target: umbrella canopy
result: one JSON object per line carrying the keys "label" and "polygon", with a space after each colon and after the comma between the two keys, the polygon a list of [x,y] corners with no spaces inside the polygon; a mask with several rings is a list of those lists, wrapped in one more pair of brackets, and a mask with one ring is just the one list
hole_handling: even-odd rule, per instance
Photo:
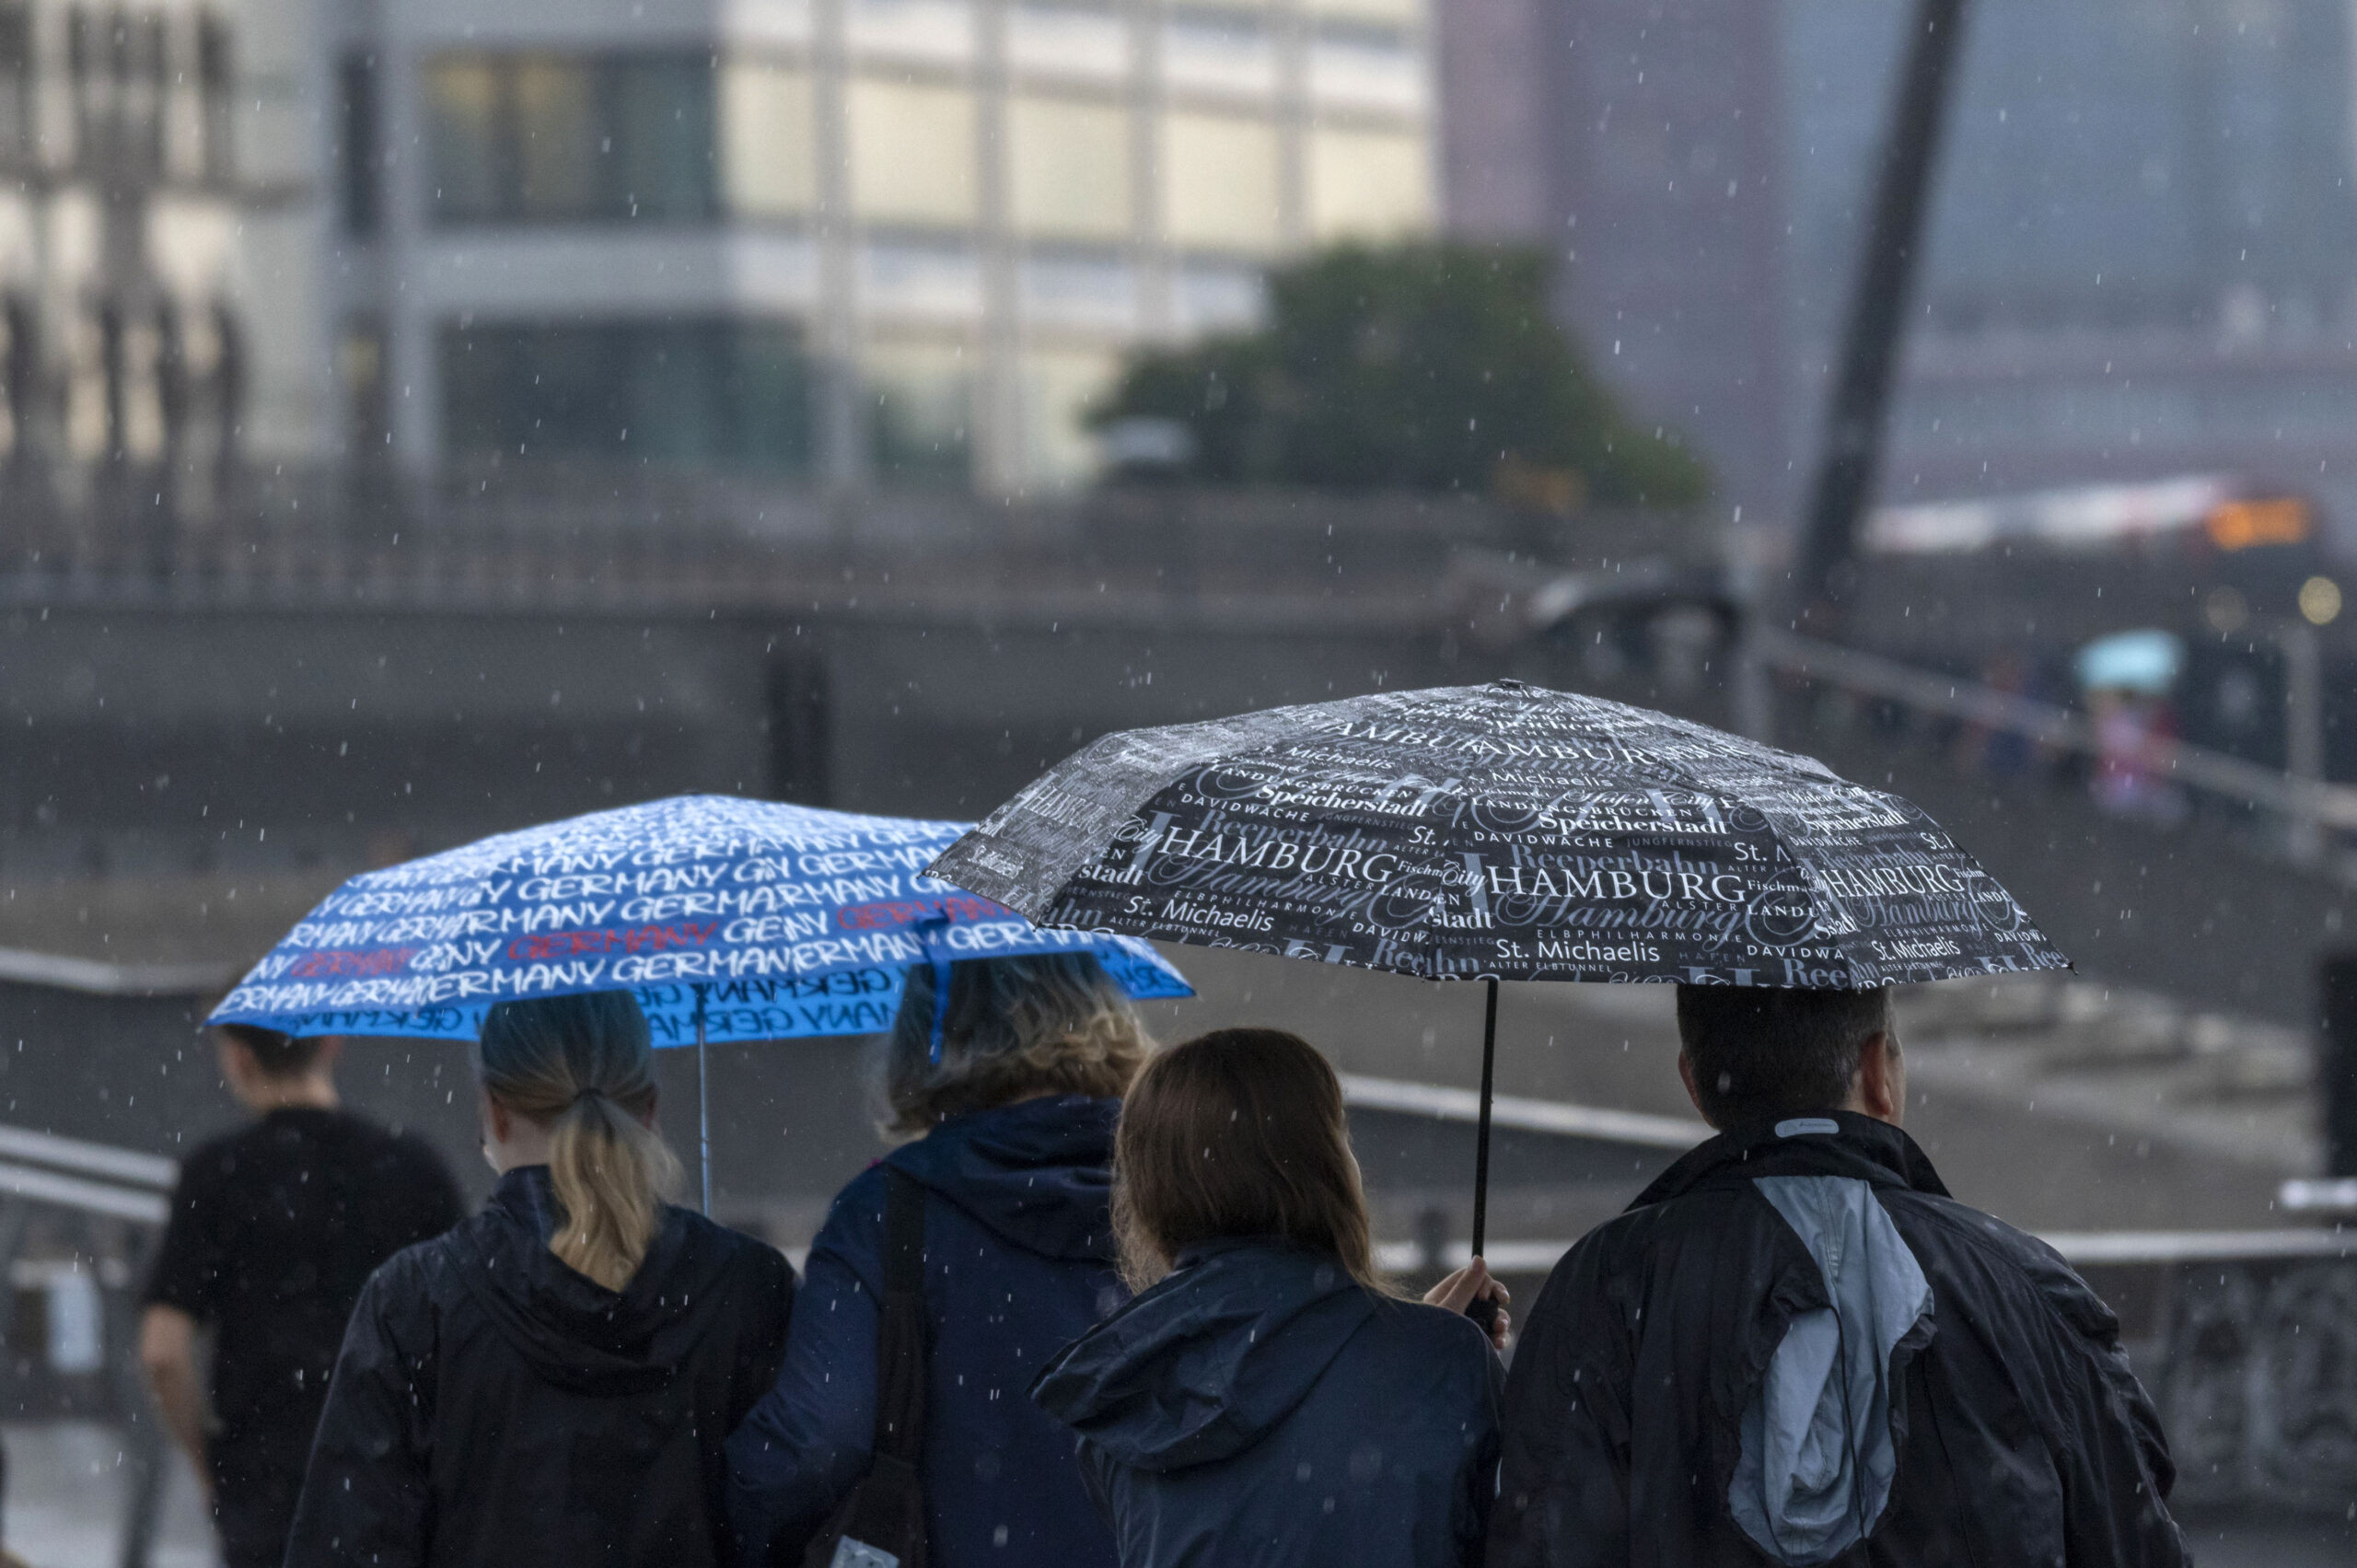
{"label": "umbrella canopy", "polygon": [[1392,693],[1104,737],[1035,781],[931,865],[930,873],[1050,924],[1365,966],[1431,978],[1621,981],[1851,988],[2068,966],[2011,896],[1917,807],[1842,779],[1817,761],[1645,709],[1510,682]]}
{"label": "umbrella canopy", "polygon": [[477,1038],[484,1012],[497,1001],[617,989],[634,992],[661,1046],[697,1044],[700,1004],[708,1040],[768,1040],[877,1032],[889,1027],[911,964],[1073,951],[1093,954],[1133,998],[1191,995],[1185,980],[1142,941],[1065,930],[1043,931],[1006,908],[929,878],[923,868],[969,824],[868,816],[707,796],[674,797],[519,830],[352,878],[320,903],[253,968],[207,1020],[257,1024],[290,1032]]}
{"label": "umbrella canopy", "polygon": [[1392,693],[1105,737],[1028,785],[928,869],[1050,924],[1376,968],[1430,978],[1487,981],[1471,1239],[1477,1256],[1484,1246],[1499,979],[1608,981],[1850,989],[2068,965],[2006,891],[1910,802],[1841,780],[1819,762],[1645,709],[1505,682]]}

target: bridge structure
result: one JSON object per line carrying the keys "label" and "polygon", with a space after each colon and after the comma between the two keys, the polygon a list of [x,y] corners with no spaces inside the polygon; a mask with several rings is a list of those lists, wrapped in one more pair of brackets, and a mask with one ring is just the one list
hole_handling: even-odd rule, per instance
{"label": "bridge structure", "polygon": [[[2314,1501],[2343,1487],[2353,1406],[2336,1372],[2357,1303],[2330,1219],[2266,1210],[2281,1179],[2325,1174],[2316,1124],[2316,971],[2357,913],[2349,791],[2323,777],[2180,746],[2164,761],[2192,808],[2167,826],[2105,816],[2084,789],[2096,742],[2082,714],[1976,684],[1940,639],[1834,648],[1761,623],[1730,575],[1673,523],[1630,518],[1582,534],[1471,504],[1141,493],[1033,509],[922,502],[852,516],[744,493],[506,493],[493,482],[435,505],[368,505],[294,486],[209,528],[11,536],[0,562],[0,1123],[157,1161],[236,1118],[193,1028],[206,998],[345,874],[488,832],[625,800],[704,789],[931,816],[977,816],[1096,733],[1362,691],[1516,677],[1744,727],[1923,804],[2017,894],[2081,968],[2073,981],[1981,997],[1962,1019],[1922,1011],[1916,1070],[1968,1121],[2012,1129],[1981,1169],[2036,1168],[2019,1151],[2047,1148],[2084,1201],[2027,1213],[2120,1304],[2137,1350],[2219,1497]],[[1497,1260],[1525,1301],[1569,1240],[1624,1202],[1699,1130],[1656,1093],[1553,1081],[1527,1056],[1501,1116]],[[872,1158],[855,1040],[716,1052],[714,1137],[722,1216],[805,1246],[839,1183]],[[1338,1040],[1387,1262],[1412,1278],[1457,1256],[1472,1091],[1438,1058],[1392,1058]],[[344,1069],[352,1102],[437,1141],[464,1179],[481,1185],[463,1053],[424,1041],[354,1041]],[[140,1217],[74,1206],[75,1182],[107,1182],[109,1202],[154,1205],[154,1188],[11,1151],[0,1132],[0,1198],[115,1229],[125,1272]],[[1309,978],[1213,978],[1197,1011],[1156,1018],[1164,1034],[1264,1015]],[[2026,761],[2000,771],[1984,761],[2001,734]],[[1587,1016],[1570,1039],[1586,1051],[1612,1028]],[[1348,1017],[1370,1038],[1389,1025],[1378,1010]],[[1342,1028],[1341,1015],[1311,1009],[1299,1027]]]}

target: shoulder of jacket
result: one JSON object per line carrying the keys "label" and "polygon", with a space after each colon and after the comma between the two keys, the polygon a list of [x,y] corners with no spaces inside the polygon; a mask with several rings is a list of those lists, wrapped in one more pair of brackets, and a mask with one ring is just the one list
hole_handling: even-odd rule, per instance
{"label": "shoulder of jacket", "polygon": [[480,1240],[484,1231],[498,1222],[496,1216],[483,1210],[466,1215],[443,1234],[411,1244],[391,1254],[369,1277],[371,1289],[423,1292],[439,1297],[463,1291],[460,1272],[483,1252]]}
{"label": "shoulder of jacket", "polygon": [[[2054,1247],[2035,1236],[1950,1197],[1910,1191],[1887,1192],[1886,1204],[1911,1248],[1918,1239],[1939,1241],[1970,1253],[1999,1277],[2008,1279],[2079,1333],[2106,1336],[2117,1331],[2117,1317]],[[1938,1258],[1923,1259],[1918,1247],[1919,1260],[1936,1266]]]}
{"label": "shoulder of jacket", "polygon": [[1595,1226],[1568,1249],[1557,1265],[1558,1272],[1567,1267],[1606,1265],[1618,1261],[1625,1251],[1651,1247],[1664,1229],[1696,1221],[1696,1217],[1724,1207],[1758,1202],[1763,1214],[1771,1212],[1750,1183],[1711,1185],[1674,1194],[1640,1207],[1631,1208]]}
{"label": "shoulder of jacket", "polygon": [[838,1192],[814,1242],[814,1249],[842,1243],[855,1237],[863,1238],[859,1249],[864,1252],[872,1249],[873,1239],[880,1235],[886,1204],[887,1166],[880,1160],[853,1179]]}
{"label": "shoulder of jacket", "polygon": [[699,1232],[722,1257],[727,1272],[773,1276],[792,1273],[791,1266],[784,1253],[766,1240],[750,1233],[722,1224],[694,1211],[682,1209],[679,1211],[692,1232]]}
{"label": "shoulder of jacket", "polygon": [[1395,1336],[1425,1354],[1465,1355],[1469,1365],[1477,1365],[1489,1350],[1488,1337],[1469,1317],[1424,1302],[1399,1297],[1377,1296],[1376,1318],[1387,1335]]}
{"label": "shoulder of jacket", "polygon": [[259,1122],[252,1122],[204,1141],[180,1158],[182,1176],[194,1175],[201,1179],[218,1179],[234,1168],[262,1125]]}

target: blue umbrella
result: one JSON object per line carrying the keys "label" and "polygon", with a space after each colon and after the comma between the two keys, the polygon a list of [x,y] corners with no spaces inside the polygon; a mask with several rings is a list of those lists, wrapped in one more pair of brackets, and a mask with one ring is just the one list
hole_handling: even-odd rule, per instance
{"label": "blue umbrella", "polygon": [[723,796],[678,796],[523,830],[350,878],[265,955],[212,1014],[208,1023],[250,1023],[295,1034],[394,1035],[476,1040],[487,1009],[500,1001],[626,988],[639,999],[660,1046],[697,1046],[705,1209],[710,1209],[709,1117],[702,1053],[708,1042],[872,1033],[890,1027],[910,965],[934,965],[941,997],[951,960],[1082,951],[1096,957],[1132,998],[1190,996],[1186,980],[1140,939],[1039,928],[1004,906],[924,876],[924,867],[971,824],[860,815]]}

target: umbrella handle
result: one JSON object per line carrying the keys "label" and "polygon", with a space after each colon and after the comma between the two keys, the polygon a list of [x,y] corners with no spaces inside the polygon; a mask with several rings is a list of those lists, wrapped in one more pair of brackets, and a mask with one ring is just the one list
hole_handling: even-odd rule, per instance
{"label": "umbrella handle", "polygon": [[[1486,978],[1487,988],[1477,1140],[1474,1199],[1470,1250],[1474,1258],[1482,1257],[1486,1237],[1486,1212],[1490,1166],[1494,1059],[1499,982],[1494,976]],[[1498,1308],[1492,1297],[1478,1297],[1466,1307],[1466,1314],[1487,1332],[1494,1322]]]}

